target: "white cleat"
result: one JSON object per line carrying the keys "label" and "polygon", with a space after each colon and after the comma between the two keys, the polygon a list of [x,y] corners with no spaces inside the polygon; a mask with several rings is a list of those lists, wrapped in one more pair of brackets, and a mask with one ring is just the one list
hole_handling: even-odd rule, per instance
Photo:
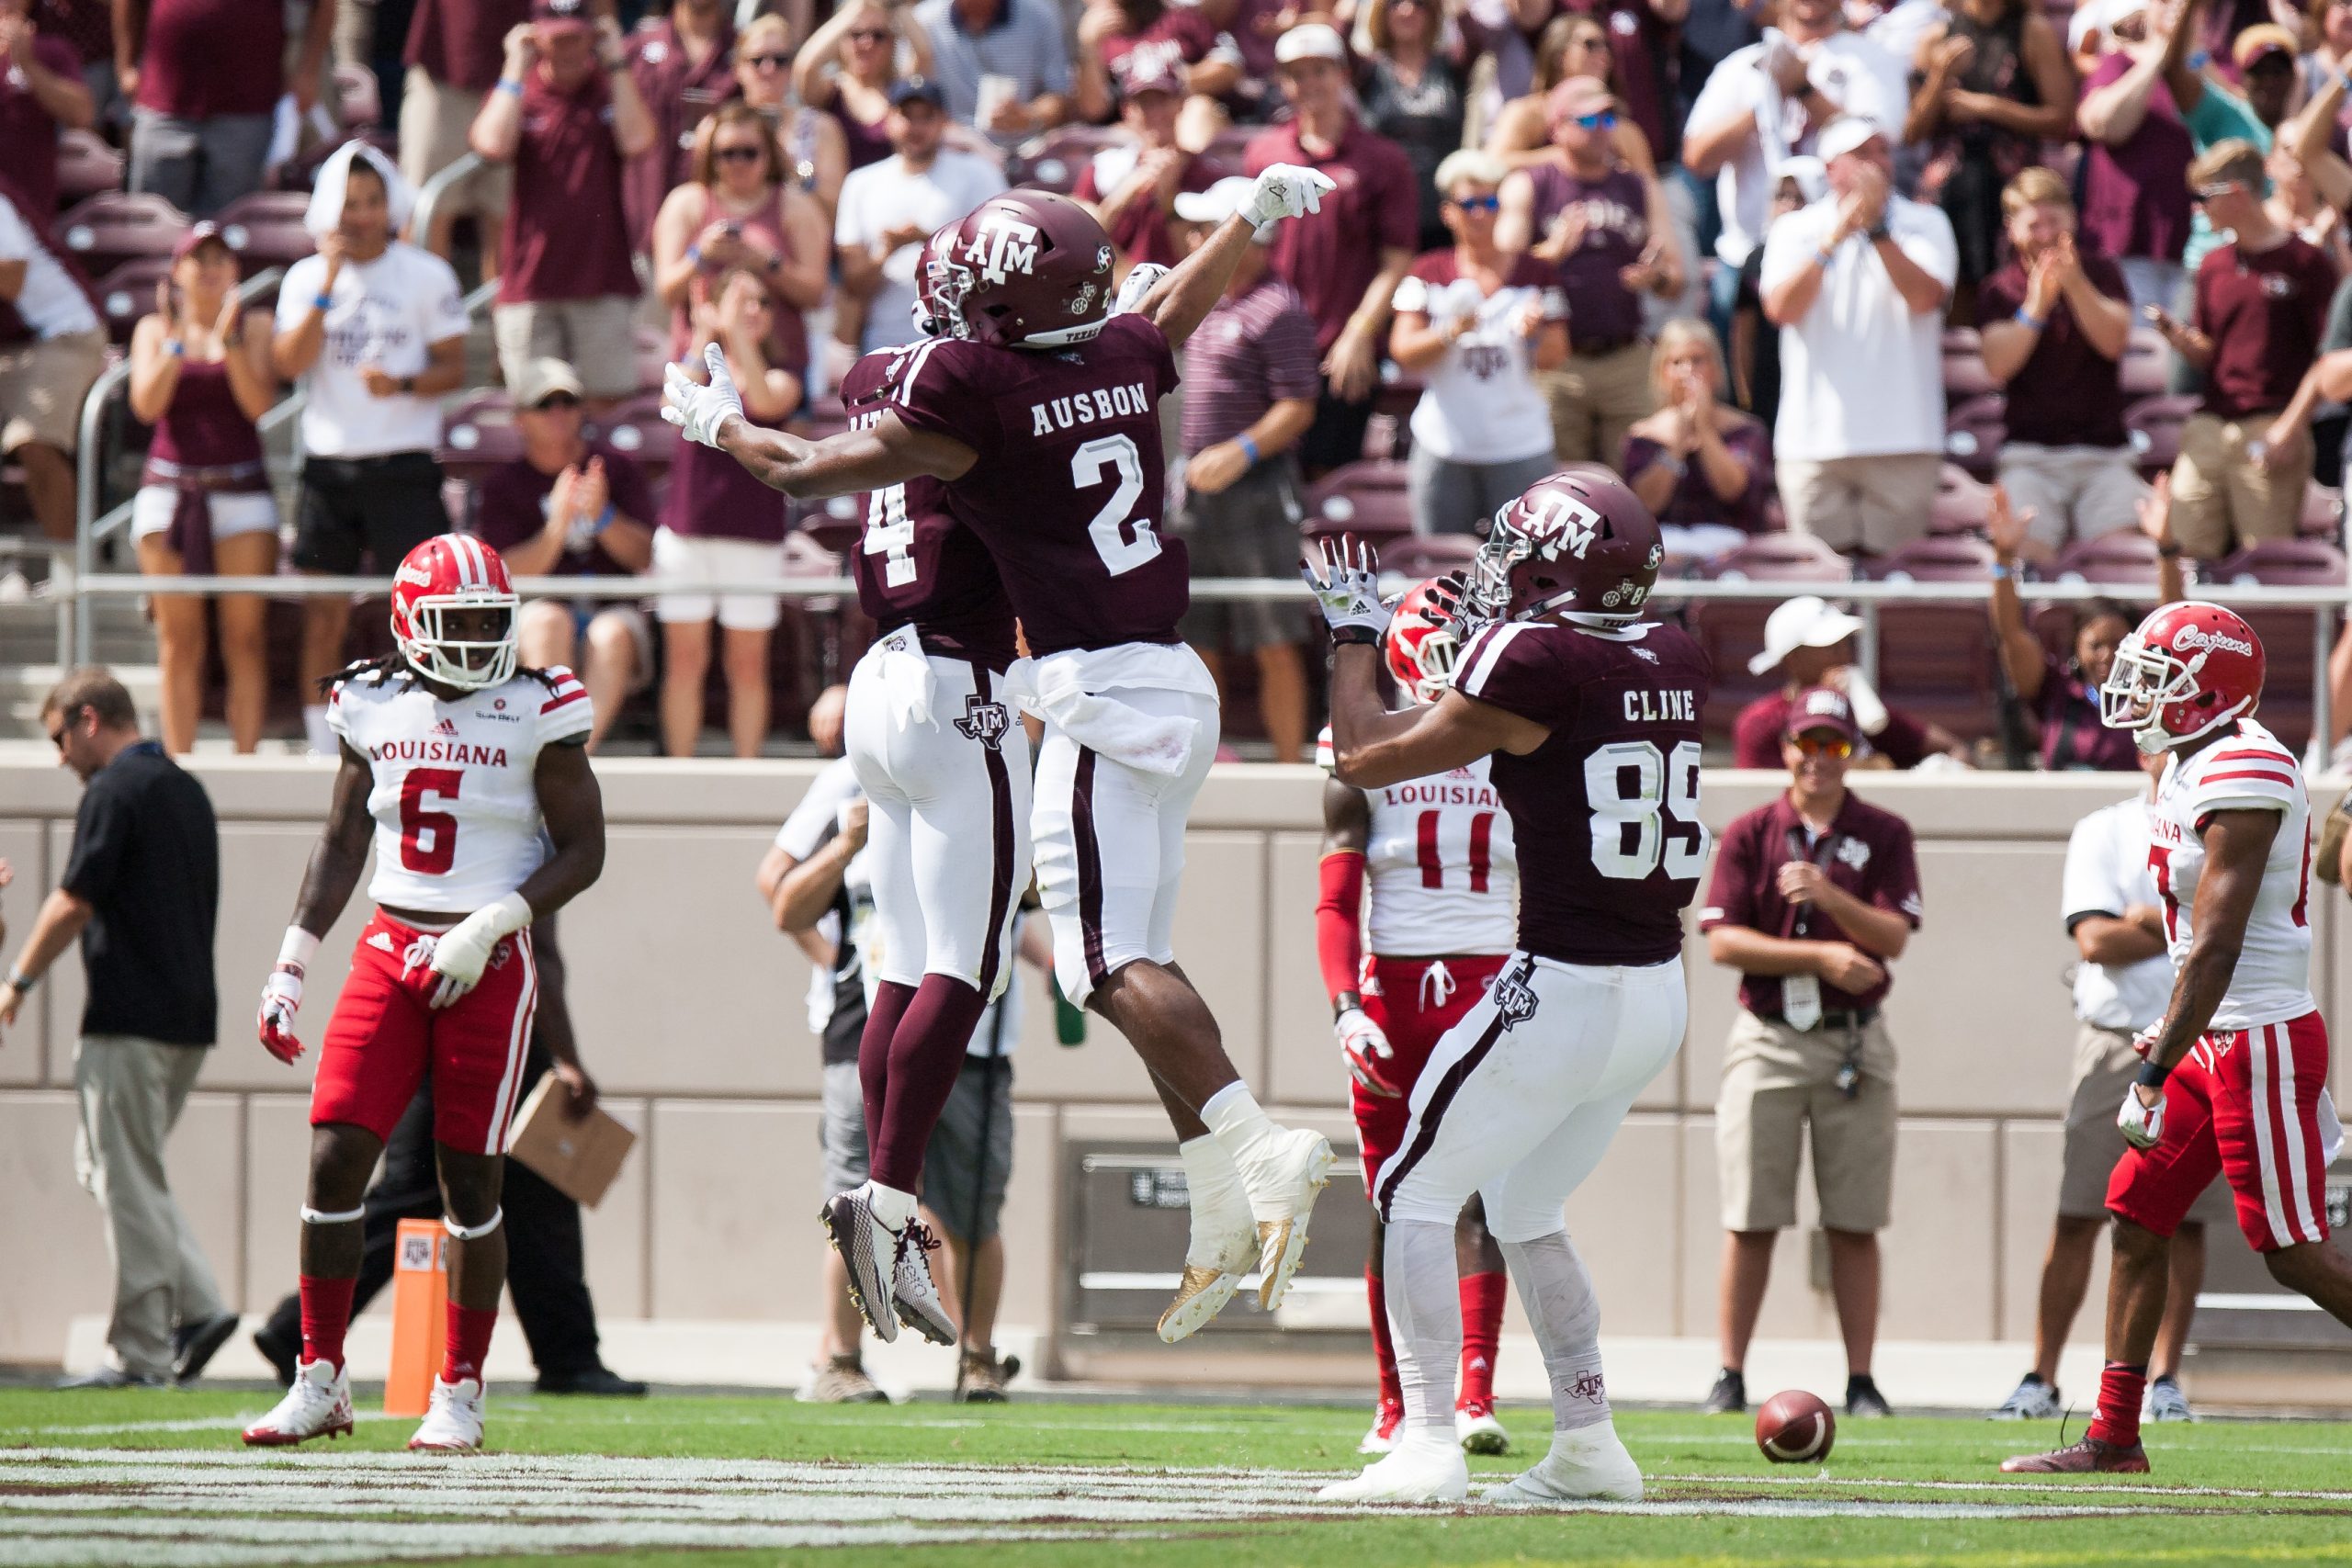
{"label": "white cleat", "polygon": [[1357,1453],[1370,1457],[1384,1456],[1393,1451],[1397,1445],[1404,1413],[1401,1404],[1383,1403],[1377,1408],[1374,1424],[1357,1446]]}
{"label": "white cleat", "polygon": [[895,1307],[895,1273],[900,1235],[875,1218],[867,1186],[834,1195],[821,1207],[820,1216],[846,1268],[848,1288],[855,1304],[878,1337],[886,1343],[896,1341],[900,1325]]}
{"label": "white cleat", "polygon": [[1261,1194],[1272,1198],[1281,1208],[1281,1218],[1256,1221],[1261,1309],[1271,1312],[1279,1306],[1300,1263],[1307,1242],[1308,1224],[1317,1198],[1327,1184],[1336,1157],[1326,1137],[1310,1130],[1292,1129],[1279,1134],[1277,1151],[1269,1158],[1241,1168],[1245,1185],[1251,1194],[1253,1213]]}
{"label": "white cleat", "polygon": [[1459,1443],[1424,1434],[1402,1438],[1392,1451],[1351,1479],[1323,1487],[1316,1495],[1320,1501],[1363,1503],[1409,1503],[1460,1502],[1467,1497],[1469,1472]]}
{"label": "white cleat", "polygon": [[347,1371],[320,1359],[300,1364],[293,1384],[268,1415],[243,1431],[242,1439],[248,1446],[291,1446],[316,1437],[347,1435],[353,1431],[354,1420]]}
{"label": "white cleat", "polygon": [[1604,1422],[1595,1427],[1555,1433],[1550,1451],[1539,1463],[1509,1483],[1483,1493],[1477,1501],[1485,1505],[1517,1507],[1561,1507],[1589,1500],[1641,1501],[1645,1486],[1637,1465],[1614,1431],[1612,1423]]}
{"label": "white cleat", "polygon": [[921,1222],[910,1222],[899,1242],[891,1289],[897,1319],[936,1345],[953,1345],[957,1339],[956,1325],[936,1287],[928,1266],[926,1254],[941,1244]]}
{"label": "white cleat", "polygon": [[1509,1435],[1494,1414],[1491,1402],[1459,1404],[1454,1415],[1457,1439],[1465,1453],[1487,1456],[1506,1455],[1510,1448]]}
{"label": "white cleat", "polygon": [[1231,1233],[1216,1261],[1203,1265],[1186,1261],[1175,1297],[1158,1322],[1158,1334],[1163,1342],[1174,1345],[1214,1320],[1229,1302],[1259,1256],[1257,1235],[1245,1214],[1238,1220],[1242,1227]]}
{"label": "white cleat", "polygon": [[464,1379],[453,1384],[436,1378],[426,1416],[407,1446],[410,1450],[457,1452],[478,1451],[481,1448],[485,1423],[484,1385],[477,1379]]}

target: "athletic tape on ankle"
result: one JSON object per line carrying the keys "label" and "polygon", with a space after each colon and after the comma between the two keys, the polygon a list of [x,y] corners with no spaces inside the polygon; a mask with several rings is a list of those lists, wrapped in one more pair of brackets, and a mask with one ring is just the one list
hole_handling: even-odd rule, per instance
{"label": "athletic tape on ankle", "polygon": [[469,1228],[461,1224],[453,1218],[445,1215],[445,1227],[453,1238],[460,1240],[477,1239],[485,1236],[497,1229],[503,1222],[503,1206],[493,1212],[492,1218],[478,1226]]}
{"label": "athletic tape on ankle", "polygon": [[365,1206],[345,1212],[329,1213],[319,1211],[305,1205],[300,1210],[301,1222],[306,1224],[335,1224],[359,1222],[365,1218]]}

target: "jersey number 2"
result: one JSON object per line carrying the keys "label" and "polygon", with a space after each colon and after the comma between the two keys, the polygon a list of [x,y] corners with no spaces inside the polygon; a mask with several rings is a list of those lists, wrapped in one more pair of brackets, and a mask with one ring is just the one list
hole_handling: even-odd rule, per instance
{"label": "jersey number 2", "polygon": [[1698,816],[1698,774],[1702,752],[1697,742],[1678,742],[1669,757],[1650,741],[1626,741],[1600,746],[1588,759],[1585,771],[1588,799],[1591,811],[1591,852],[1594,865],[1604,876],[1639,881],[1663,866],[1672,880],[1695,880],[1702,869],[1709,836]]}
{"label": "jersey number 2", "polygon": [[423,874],[445,874],[454,863],[457,818],[449,812],[430,807],[429,800],[455,801],[460,790],[463,774],[452,769],[411,769],[403,777],[401,795],[401,861],[404,869]]}
{"label": "jersey number 2", "polygon": [[1110,574],[1115,577],[1138,568],[1159,556],[1162,547],[1148,517],[1128,515],[1145,491],[1144,471],[1136,445],[1131,437],[1123,434],[1091,439],[1078,448],[1071,459],[1071,479],[1075,489],[1089,489],[1104,481],[1107,469],[1116,479],[1116,489],[1088,525],[1093,545]]}

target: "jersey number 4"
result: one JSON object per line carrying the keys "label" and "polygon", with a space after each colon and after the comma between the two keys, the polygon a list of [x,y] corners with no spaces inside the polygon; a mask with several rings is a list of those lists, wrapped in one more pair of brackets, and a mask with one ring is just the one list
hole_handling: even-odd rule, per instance
{"label": "jersey number 4", "polygon": [[440,874],[447,873],[454,863],[458,820],[450,812],[431,807],[432,800],[454,801],[458,795],[464,775],[455,769],[412,769],[402,778],[400,817],[401,829],[401,852],[403,869],[423,874]]}
{"label": "jersey number 4", "polygon": [[910,552],[914,538],[914,527],[906,512],[904,487],[901,483],[871,492],[862,543],[864,554],[886,554],[885,585],[895,588],[914,581],[919,569]]}
{"label": "jersey number 4", "polygon": [[1701,874],[1710,837],[1698,817],[1698,779],[1702,752],[1697,742],[1679,742],[1668,756],[1650,741],[1624,741],[1600,746],[1588,759],[1585,771],[1587,795],[1591,812],[1591,853],[1594,865],[1605,877],[1640,881],[1662,867],[1673,880],[1694,880]]}

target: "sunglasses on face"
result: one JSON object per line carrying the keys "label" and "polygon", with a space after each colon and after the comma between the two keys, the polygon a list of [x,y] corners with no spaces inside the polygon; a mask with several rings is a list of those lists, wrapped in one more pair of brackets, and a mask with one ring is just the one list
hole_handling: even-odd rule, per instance
{"label": "sunglasses on face", "polygon": [[1802,755],[1808,758],[1824,756],[1841,761],[1851,757],[1853,743],[1844,738],[1826,735],[1803,735],[1793,739],[1790,743]]}
{"label": "sunglasses on face", "polygon": [[2235,188],[2233,185],[2222,184],[2194,189],[2191,194],[2193,201],[2201,203],[2226,197]]}
{"label": "sunglasses on face", "polygon": [[781,70],[788,67],[792,62],[792,56],[787,53],[768,53],[747,57],[746,62],[758,70]]}
{"label": "sunglasses on face", "polygon": [[1601,111],[1597,113],[1576,116],[1573,122],[1587,131],[1602,131],[1613,130],[1617,123],[1617,116],[1611,111]]}
{"label": "sunglasses on face", "polygon": [[63,728],[51,730],[44,728],[51,745],[61,751],[64,749],[67,729]]}
{"label": "sunglasses on face", "polygon": [[719,162],[759,162],[764,157],[764,150],[755,145],[720,146],[714,150],[714,157]]}
{"label": "sunglasses on face", "polygon": [[888,41],[893,37],[889,29],[854,29],[847,35],[851,41],[871,43]]}
{"label": "sunglasses on face", "polygon": [[546,397],[534,406],[536,412],[556,412],[576,410],[582,406],[581,400],[571,394],[559,392]]}
{"label": "sunglasses on face", "polygon": [[1500,204],[1498,195],[1490,194],[1483,196],[1453,199],[1452,205],[1464,212],[1494,212],[1498,210]]}

